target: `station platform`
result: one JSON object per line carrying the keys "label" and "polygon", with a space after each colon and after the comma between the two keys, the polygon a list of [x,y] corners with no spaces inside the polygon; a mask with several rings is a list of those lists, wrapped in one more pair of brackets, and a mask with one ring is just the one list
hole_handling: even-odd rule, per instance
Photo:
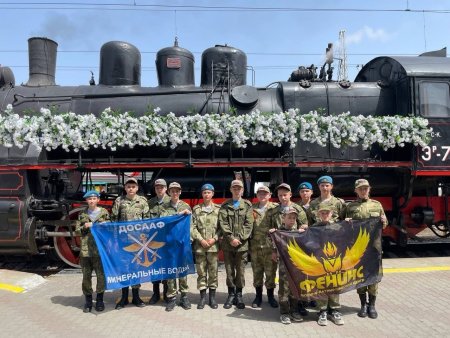
{"label": "station platform", "polygon": [[[222,306],[226,298],[225,272],[222,265],[219,270],[219,287],[217,291],[218,309],[214,310],[207,306],[202,310],[197,310],[196,306],[199,296],[196,286],[196,275],[190,275],[188,279],[192,309],[187,311],[179,307],[169,313],[165,311],[165,303],[161,301],[156,305],[140,308],[130,305],[121,310],[114,310],[115,302],[120,296],[120,290],[105,293],[106,310],[101,312],[82,313],[83,300],[81,289],[82,273],[78,270],[67,270],[45,277],[0,269],[0,301],[1,307],[0,330],[3,337],[76,337],[85,336],[108,337],[287,337],[444,337],[450,336],[450,293],[448,289],[450,282],[450,257],[432,258],[384,259],[384,275],[377,300],[378,319],[360,318],[356,314],[359,309],[359,299],[355,290],[341,295],[342,314],[346,325],[336,326],[330,320],[325,328],[316,323],[317,315],[313,308],[303,322],[284,325],[279,322],[279,309],[273,309],[267,304],[265,295],[262,308],[252,309],[250,305],[254,297],[250,264],[246,268],[246,286],[244,290],[244,297],[247,307],[242,310],[234,308],[226,310]],[[152,284],[143,284],[141,291],[142,298],[147,301],[151,295]],[[43,279],[42,283],[26,283],[27,278],[33,281]],[[13,286],[21,287],[21,291]]]}

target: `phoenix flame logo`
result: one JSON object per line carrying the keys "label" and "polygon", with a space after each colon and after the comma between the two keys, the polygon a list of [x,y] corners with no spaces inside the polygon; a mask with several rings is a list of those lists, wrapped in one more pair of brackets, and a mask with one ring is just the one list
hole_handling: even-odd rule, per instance
{"label": "phoenix flame logo", "polygon": [[351,248],[347,247],[344,257],[341,258],[342,254],[338,254],[338,249],[334,243],[326,242],[322,251],[325,257],[321,257],[322,262],[314,256],[314,254],[309,255],[302,250],[294,240],[289,243],[287,249],[291,260],[294,265],[305,274],[309,276],[319,276],[352,269],[359,263],[369,243],[370,237],[366,230],[360,229],[359,234],[355,242]]}

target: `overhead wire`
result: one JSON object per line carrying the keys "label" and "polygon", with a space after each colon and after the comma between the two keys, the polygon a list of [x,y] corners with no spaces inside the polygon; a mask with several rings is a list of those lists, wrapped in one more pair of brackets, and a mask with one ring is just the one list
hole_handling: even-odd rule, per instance
{"label": "overhead wire", "polygon": [[[158,4],[139,4],[135,1],[132,3],[125,3],[77,2],[2,2],[0,5],[8,7],[0,7],[0,9],[10,9],[14,10],[29,9],[38,9],[45,10],[49,9],[56,10],[113,10],[148,11],[172,11],[175,9],[179,11],[231,11],[240,11],[245,12],[249,11],[268,12],[294,12],[292,11],[301,12],[380,12],[384,13],[388,12],[397,13],[401,12],[410,13],[427,13],[446,14],[450,13],[450,9],[411,9],[408,4],[406,8],[317,8],[289,7],[271,7],[249,6],[222,6],[200,5],[180,5]],[[31,7],[23,7],[25,6],[33,6]]]}

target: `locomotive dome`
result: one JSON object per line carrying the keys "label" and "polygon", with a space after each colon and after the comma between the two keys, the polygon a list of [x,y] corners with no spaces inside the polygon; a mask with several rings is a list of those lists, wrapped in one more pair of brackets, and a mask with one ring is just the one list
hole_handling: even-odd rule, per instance
{"label": "locomotive dome", "polygon": [[159,86],[170,86],[174,87],[185,86],[195,86],[194,77],[194,62],[195,62],[193,54],[188,50],[178,46],[178,41],[176,38],[174,45],[175,46],[164,48],[158,51],[156,58],[156,66]]}

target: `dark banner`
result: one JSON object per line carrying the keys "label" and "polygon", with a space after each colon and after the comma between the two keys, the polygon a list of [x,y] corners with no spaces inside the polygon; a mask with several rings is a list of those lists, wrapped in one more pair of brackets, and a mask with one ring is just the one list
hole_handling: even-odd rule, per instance
{"label": "dark banner", "polygon": [[151,281],[173,279],[195,273],[190,242],[190,215],[177,215],[159,218],[125,222],[105,223],[95,223],[91,229],[99,250],[104,270],[107,285],[106,289],[115,289]]}
{"label": "dark banner", "polygon": [[379,218],[371,218],[366,220],[334,223],[322,226],[309,227],[304,233],[279,230],[270,235],[278,250],[280,260],[286,265],[290,287],[295,297],[300,298],[312,297],[319,298],[331,294],[343,293],[364,286],[373,284],[380,281],[382,277],[381,262],[381,232],[382,226]]}

